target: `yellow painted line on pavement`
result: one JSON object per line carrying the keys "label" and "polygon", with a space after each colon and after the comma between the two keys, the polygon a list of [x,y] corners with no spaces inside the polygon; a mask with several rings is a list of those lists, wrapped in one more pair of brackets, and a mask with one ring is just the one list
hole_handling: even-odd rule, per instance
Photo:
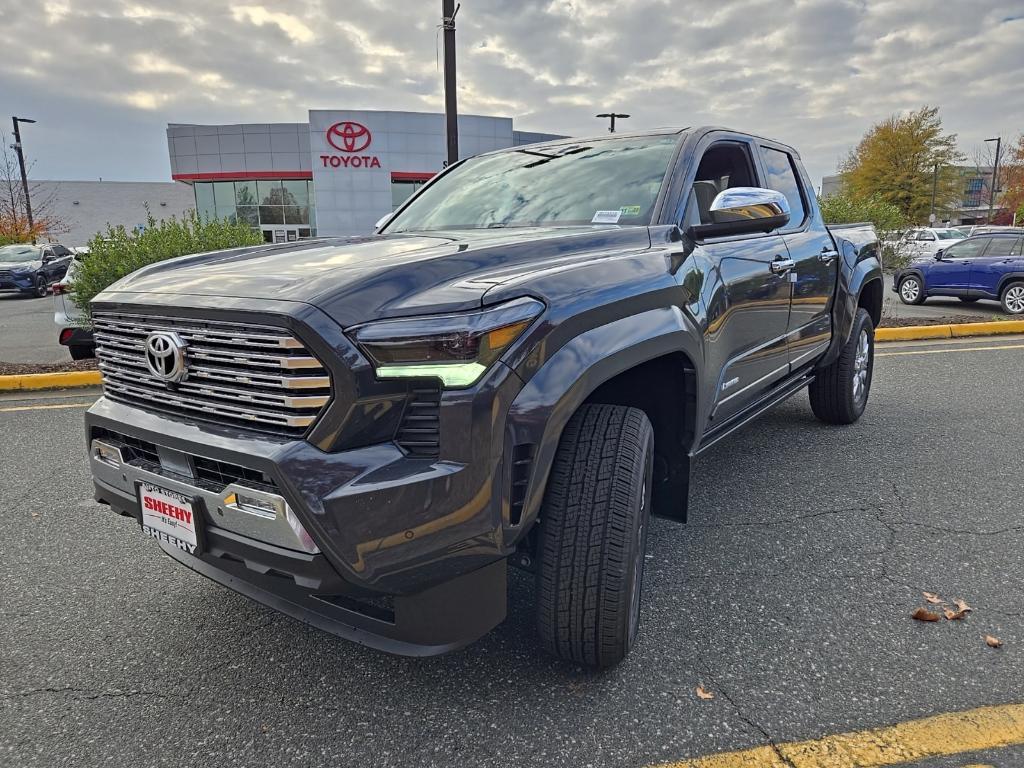
{"label": "yellow painted line on pavement", "polygon": [[742,751],[716,754],[668,764],[662,764],[661,768],[870,768],[899,765],[935,757],[948,756],[1024,744],[1024,703],[980,708],[956,713],[947,713],[886,727],[834,735],[802,742],[781,743],[774,747],[764,746]]}
{"label": "yellow painted line on pavement", "polygon": [[0,413],[5,412],[12,412],[31,411],[55,409],[84,408],[90,407],[93,403],[87,403],[65,404],[59,404],[31,406],[0,407]]}
{"label": "yellow painted line on pavement", "polygon": [[967,346],[959,348],[930,349],[920,350],[910,350],[898,352],[880,352],[876,353],[875,357],[918,355],[949,353],[960,353],[967,352],[1024,349],[1024,344],[1016,344],[1012,345],[1007,345],[975,347]]}

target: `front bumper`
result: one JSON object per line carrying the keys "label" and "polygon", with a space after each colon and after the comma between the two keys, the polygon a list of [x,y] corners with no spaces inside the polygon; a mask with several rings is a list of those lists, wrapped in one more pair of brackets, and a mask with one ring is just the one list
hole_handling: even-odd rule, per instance
{"label": "front bumper", "polygon": [[[470,465],[451,460],[414,458],[390,442],[330,454],[303,440],[258,436],[164,416],[102,397],[85,418],[97,500],[141,521],[136,485],[141,480],[195,498],[207,545],[197,557],[160,542],[167,555],[215,581],[285,613],[337,635],[382,650],[409,655],[430,655],[447,652],[472,642],[503,621],[506,611],[506,559],[515,543],[502,535],[502,487],[491,457],[500,464],[501,446],[493,447],[491,430],[466,430],[482,444],[459,448],[485,458]],[[234,481],[278,496],[315,545],[310,552],[285,516],[257,517],[233,510],[226,502]],[[519,379],[500,367],[484,401],[504,400],[502,381],[508,385],[510,399],[519,390]],[[91,450],[95,440],[125,449],[116,467]],[[459,402],[453,410],[477,410],[481,403]]]}
{"label": "front bumper", "polygon": [[25,273],[0,277],[0,291],[7,291],[30,292],[35,290],[35,273]]}

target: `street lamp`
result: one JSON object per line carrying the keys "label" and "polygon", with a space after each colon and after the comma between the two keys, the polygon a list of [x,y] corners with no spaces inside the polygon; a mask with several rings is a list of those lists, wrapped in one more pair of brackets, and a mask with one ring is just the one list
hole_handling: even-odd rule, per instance
{"label": "street lamp", "polygon": [[31,208],[30,197],[26,168],[22,146],[19,123],[31,124],[37,122],[32,119],[20,118],[15,116],[12,117],[15,143],[12,145],[16,152],[19,161],[21,178],[22,182],[28,226],[30,233],[33,228],[33,220]]}
{"label": "street lamp", "polygon": [[994,197],[998,186],[998,174],[1001,145],[1001,137],[997,137],[984,140],[985,143],[996,142],[996,149],[990,193],[990,202],[987,223],[991,224],[993,216]]}
{"label": "street lamp", "polygon": [[610,125],[609,132],[614,134],[616,125],[616,119],[626,119],[630,117],[630,114],[616,113],[613,112],[609,113],[602,113],[595,116],[599,118],[610,118]]}

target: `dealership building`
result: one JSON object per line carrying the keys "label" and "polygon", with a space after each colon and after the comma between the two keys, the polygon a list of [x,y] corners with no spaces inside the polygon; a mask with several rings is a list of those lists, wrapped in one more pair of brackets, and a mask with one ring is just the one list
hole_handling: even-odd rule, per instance
{"label": "dealership building", "polygon": [[[167,133],[172,179],[192,186],[196,209],[201,216],[237,219],[261,230],[267,242],[286,242],[310,237],[371,233],[377,220],[402,204],[417,189],[445,166],[446,152],[444,114],[403,112],[310,110],[308,123],[278,123],[213,125],[169,124]],[[458,118],[460,157],[552,139],[560,136],[514,130],[511,118],[463,115]]]}

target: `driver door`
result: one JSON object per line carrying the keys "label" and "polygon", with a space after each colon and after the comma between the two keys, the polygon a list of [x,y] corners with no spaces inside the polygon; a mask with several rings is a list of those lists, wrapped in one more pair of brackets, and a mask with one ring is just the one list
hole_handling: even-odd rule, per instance
{"label": "driver door", "polygon": [[928,290],[949,291],[956,292],[967,291],[971,285],[971,272],[974,259],[983,254],[990,238],[980,237],[960,241],[945,249],[940,260],[936,261],[928,273]]}

